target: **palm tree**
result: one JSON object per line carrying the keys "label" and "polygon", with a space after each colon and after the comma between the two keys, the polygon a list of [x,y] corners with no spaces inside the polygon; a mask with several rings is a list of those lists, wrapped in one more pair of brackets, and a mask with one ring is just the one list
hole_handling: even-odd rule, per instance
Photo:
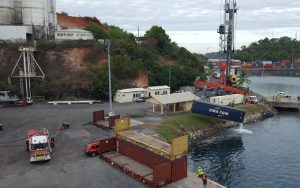
{"label": "palm tree", "polygon": [[251,85],[251,79],[250,81],[249,76],[244,70],[237,76],[238,78],[238,83],[237,81],[238,85],[243,86],[244,84],[245,83],[249,85],[250,83]]}

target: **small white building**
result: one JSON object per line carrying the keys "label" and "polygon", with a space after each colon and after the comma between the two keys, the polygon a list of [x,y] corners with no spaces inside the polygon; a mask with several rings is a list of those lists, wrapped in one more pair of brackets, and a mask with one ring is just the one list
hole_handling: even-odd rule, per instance
{"label": "small white building", "polygon": [[164,95],[169,95],[170,93],[170,87],[165,85],[163,86],[155,86],[146,88],[146,89],[148,93],[147,92],[149,99],[151,96]]}
{"label": "small white building", "polygon": [[234,94],[230,95],[218,96],[210,97],[210,103],[221,105],[228,105],[233,103],[234,104],[239,104],[243,103],[244,99],[244,95],[240,94]]}
{"label": "small white building", "polygon": [[55,31],[55,39],[58,40],[92,40],[94,39],[93,34],[89,31],[78,29],[67,29],[65,30],[61,30]]}
{"label": "small white building", "polygon": [[114,101],[120,103],[134,102],[135,101],[139,98],[142,97],[146,97],[147,91],[143,88],[129,88],[131,89],[126,89],[118,90],[115,95],[114,97]]}

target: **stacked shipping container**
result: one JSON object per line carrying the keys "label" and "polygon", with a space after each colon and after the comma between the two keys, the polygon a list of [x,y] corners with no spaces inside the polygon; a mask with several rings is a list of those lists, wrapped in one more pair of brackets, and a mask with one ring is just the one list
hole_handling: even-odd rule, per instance
{"label": "stacked shipping container", "polygon": [[[125,136],[128,134],[122,134],[122,136],[117,136],[123,132],[121,130],[114,138],[106,139],[100,141],[99,157],[103,160],[107,162],[148,185],[154,187],[159,187],[166,184],[177,181],[186,177],[187,177],[187,136],[180,137],[170,145],[152,138],[152,142],[149,137],[145,139],[145,143],[141,143],[142,137],[143,134],[139,133],[130,134],[130,136]],[[167,149],[163,151],[159,145],[157,148],[149,143],[157,143],[161,142],[162,146],[167,146],[171,148],[170,153],[166,154]],[[116,121],[116,130],[118,130],[119,123],[123,119]],[[180,147],[173,147],[173,143],[180,144]]]}

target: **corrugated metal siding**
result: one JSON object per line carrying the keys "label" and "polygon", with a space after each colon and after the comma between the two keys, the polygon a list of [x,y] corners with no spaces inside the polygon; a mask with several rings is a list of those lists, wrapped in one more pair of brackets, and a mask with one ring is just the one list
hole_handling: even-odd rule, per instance
{"label": "corrugated metal siding", "polygon": [[182,158],[172,161],[172,177],[171,175],[172,182],[174,182],[184,178],[187,177],[187,157],[182,157]]}
{"label": "corrugated metal siding", "polygon": [[101,111],[94,111],[93,114],[93,122],[98,122],[96,121],[104,120],[104,111],[103,110]]}
{"label": "corrugated metal siding", "polygon": [[117,139],[118,143],[118,148],[119,153],[120,153],[146,165],[152,168],[163,163],[168,162],[168,160],[152,152],[133,144],[123,140],[119,139]]}
{"label": "corrugated metal siding", "polygon": [[165,163],[164,163],[154,167],[153,170],[153,178],[154,176],[153,182],[158,185],[163,185],[169,182],[170,182],[171,178],[171,162],[167,162]]}
{"label": "corrugated metal siding", "polygon": [[114,137],[112,138],[111,138],[99,141],[99,154],[100,154],[112,151],[116,151],[116,138]]}

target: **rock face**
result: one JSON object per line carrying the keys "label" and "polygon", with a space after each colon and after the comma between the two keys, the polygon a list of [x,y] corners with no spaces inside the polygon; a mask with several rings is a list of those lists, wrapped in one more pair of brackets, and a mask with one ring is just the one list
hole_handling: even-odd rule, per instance
{"label": "rock face", "polygon": [[[230,121],[222,121],[218,124],[214,125],[210,127],[206,127],[202,128],[199,130],[191,132],[188,132],[190,140],[191,141],[207,138],[209,136],[217,133],[225,129],[234,127],[239,126],[239,123],[234,122]],[[268,108],[259,113],[246,114],[244,121],[244,123],[253,123],[257,121],[265,119],[273,116],[277,114],[277,112],[275,109],[271,108]]]}
{"label": "rock face", "polygon": [[[62,43],[44,43],[38,46],[38,50],[35,56],[36,59],[46,76],[45,79],[47,84],[53,93],[57,93],[61,96],[65,93],[84,97],[86,91],[88,91],[90,86],[100,69],[107,67],[107,53],[100,47],[91,42],[86,42],[78,43],[74,42]],[[18,50],[19,44],[7,44],[7,46],[3,45],[0,48],[0,86],[6,84],[12,70],[20,55]],[[149,81],[148,74],[145,72],[138,75],[135,79],[127,80],[123,80],[125,85],[133,85],[140,87],[149,86]],[[46,95],[43,93],[41,94],[40,91],[45,91],[46,88],[39,88],[40,83],[34,83],[35,81],[39,81],[42,79],[32,79],[34,89],[38,95]],[[14,86],[19,87],[19,79],[11,79]]]}

